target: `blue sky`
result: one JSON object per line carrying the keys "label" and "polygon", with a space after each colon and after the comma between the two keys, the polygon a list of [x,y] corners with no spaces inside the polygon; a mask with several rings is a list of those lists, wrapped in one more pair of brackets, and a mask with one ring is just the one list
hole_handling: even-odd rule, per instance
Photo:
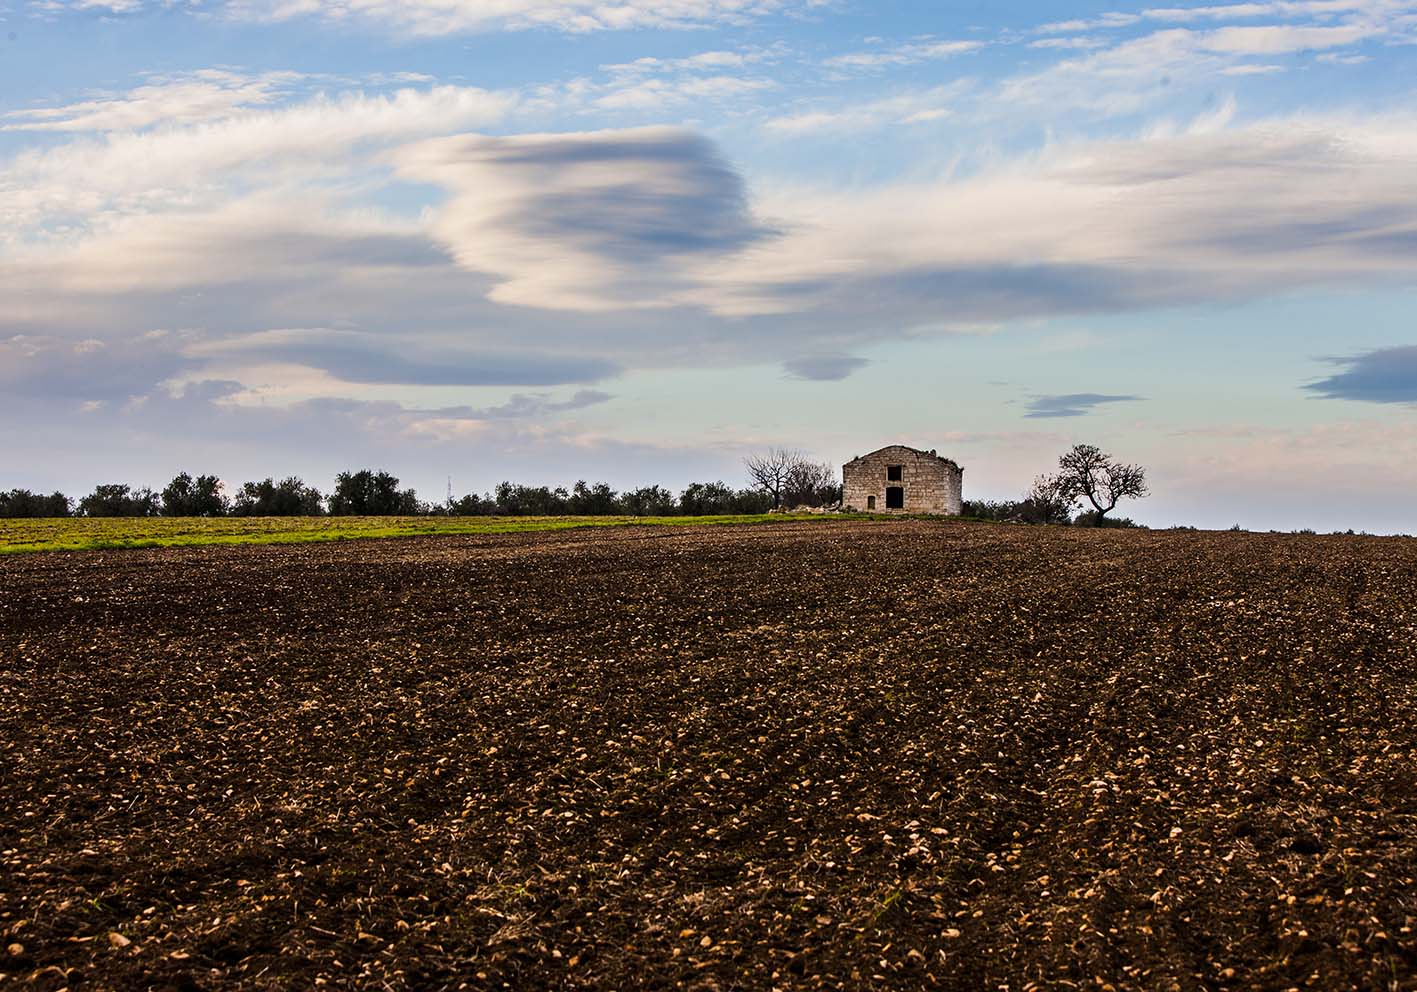
{"label": "blue sky", "polygon": [[967,497],[1015,497],[1071,443],[1087,440],[1150,469],[1155,496],[1127,511],[1149,523],[1417,532],[1417,103],[1417,0],[1268,0],[1222,4],[865,3],[852,0],[43,0],[0,5],[0,398],[6,418],[0,484],[84,491],[101,480],[159,484],[183,468],[241,480],[295,473],[320,486],[342,467],[386,466],[428,495],[489,488],[503,478],[552,483],[603,478],[618,486],[741,477],[741,456],[766,445],[796,446],[834,464],[894,441],[942,450],[964,464]]}

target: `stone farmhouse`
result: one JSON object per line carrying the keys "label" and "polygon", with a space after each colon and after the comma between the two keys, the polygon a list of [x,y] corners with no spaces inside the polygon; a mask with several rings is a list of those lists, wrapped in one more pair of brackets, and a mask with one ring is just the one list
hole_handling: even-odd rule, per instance
{"label": "stone farmhouse", "polygon": [[901,445],[892,445],[854,459],[843,466],[843,508],[856,511],[925,514],[958,515],[962,512],[962,468],[952,460],[938,455],[935,450],[924,451]]}

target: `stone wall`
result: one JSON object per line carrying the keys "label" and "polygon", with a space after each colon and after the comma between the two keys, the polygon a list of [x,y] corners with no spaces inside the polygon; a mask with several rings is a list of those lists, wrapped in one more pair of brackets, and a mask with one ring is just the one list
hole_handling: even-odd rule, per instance
{"label": "stone wall", "polygon": [[[874,512],[890,512],[959,515],[962,511],[962,470],[954,463],[933,453],[902,446],[890,446],[848,462],[843,468],[844,489],[843,504],[848,510],[867,511],[870,507],[870,498],[875,497]],[[887,510],[887,488],[896,486],[904,488],[904,509]],[[887,480],[890,466],[901,466],[900,482]]]}

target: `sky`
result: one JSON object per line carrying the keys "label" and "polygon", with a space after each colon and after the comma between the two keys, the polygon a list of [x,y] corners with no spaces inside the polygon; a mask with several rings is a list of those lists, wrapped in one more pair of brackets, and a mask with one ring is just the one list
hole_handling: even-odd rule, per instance
{"label": "sky", "polygon": [[343,468],[387,468],[428,498],[488,490],[503,479],[546,485],[605,479],[618,488],[719,479],[744,485],[743,456],[773,445],[796,448],[835,465],[892,442],[937,449],[964,465],[966,499],[1015,499],[1073,443],[1091,443],[1147,469],[1153,496],[1120,509],[1145,524],[1417,531],[1417,0],[1284,0],[1167,6],[1101,2],[781,0],[0,0],[0,486],[83,493],[114,480],[159,487],[179,471],[217,474],[229,483],[295,474],[322,488]]}

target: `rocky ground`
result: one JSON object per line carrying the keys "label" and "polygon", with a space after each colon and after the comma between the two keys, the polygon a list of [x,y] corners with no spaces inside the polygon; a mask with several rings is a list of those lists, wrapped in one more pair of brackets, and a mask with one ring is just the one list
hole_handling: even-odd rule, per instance
{"label": "rocky ground", "polygon": [[0,988],[182,989],[733,988],[1417,988],[1417,542],[1353,537],[1077,531],[912,521],[407,539],[323,545],[35,555],[0,559]]}

